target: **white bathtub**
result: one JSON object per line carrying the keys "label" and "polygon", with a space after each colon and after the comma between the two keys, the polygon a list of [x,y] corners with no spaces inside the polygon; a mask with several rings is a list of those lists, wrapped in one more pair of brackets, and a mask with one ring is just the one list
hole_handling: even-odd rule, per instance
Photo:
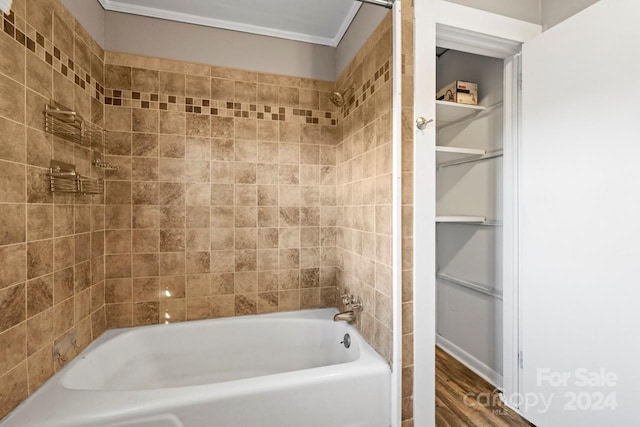
{"label": "white bathtub", "polygon": [[[390,426],[390,370],[388,364],[365,342],[354,328],[344,322],[332,322],[335,309],[313,310],[112,330],[105,333],[0,423],[0,427],[134,427],[312,427],[340,427],[344,426],[385,427]],[[348,349],[341,343],[345,334],[350,334],[351,345]]]}

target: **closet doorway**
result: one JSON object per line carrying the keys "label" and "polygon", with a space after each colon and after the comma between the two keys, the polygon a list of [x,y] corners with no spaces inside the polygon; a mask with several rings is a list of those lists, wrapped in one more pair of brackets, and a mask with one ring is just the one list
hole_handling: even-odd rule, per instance
{"label": "closet doorway", "polygon": [[[541,27],[444,2],[426,2],[435,4],[416,5],[415,112],[416,116],[414,157],[421,166],[414,175],[415,199],[415,248],[414,296],[415,306],[415,394],[414,413],[416,425],[431,425],[435,419],[435,345],[506,394],[518,392],[519,327],[517,269],[517,165],[519,137],[520,50],[522,43],[540,34]],[[462,104],[450,99],[435,100],[438,89],[454,81],[477,83],[477,97],[473,103]],[[436,78],[420,78],[429,74]]]}
{"label": "closet doorway", "polygon": [[[502,387],[502,321],[503,283],[502,276],[503,218],[502,195],[503,191],[504,97],[504,60],[445,48],[437,47],[436,84],[443,92],[436,104],[436,345],[457,359],[497,388]],[[459,88],[451,89],[451,83]]]}

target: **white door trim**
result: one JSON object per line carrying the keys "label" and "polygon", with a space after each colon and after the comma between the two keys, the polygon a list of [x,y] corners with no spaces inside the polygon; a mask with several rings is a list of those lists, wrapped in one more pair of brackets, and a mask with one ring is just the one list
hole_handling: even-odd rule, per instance
{"label": "white door trim", "polygon": [[413,167],[414,173],[413,193],[414,209],[413,228],[414,232],[413,249],[414,347],[414,389],[413,406],[414,426],[419,427],[435,426],[435,381],[436,295],[435,289],[436,269],[436,226],[435,221],[436,183],[436,162],[435,151],[436,131],[433,123],[427,125],[424,130],[417,129],[416,120],[419,117],[435,121],[436,65],[436,30],[434,10],[438,0],[421,0],[415,2],[414,58],[414,116],[404,118],[412,122],[405,124],[405,129],[412,129],[414,133]]}
{"label": "white door trim", "polygon": [[[435,422],[435,195],[435,127],[428,127],[423,131],[415,130],[414,147],[414,257],[413,265],[414,315],[414,423],[417,427],[433,426]],[[451,34],[465,35],[456,40],[458,49],[473,52],[481,47],[484,55],[502,58],[511,57],[519,51],[519,45],[539,35],[542,31],[541,26],[462,6],[441,0],[422,0],[415,3],[415,49],[414,116],[411,123],[405,124],[415,129],[415,119],[420,116],[430,119],[435,118],[435,64],[436,28],[445,29]],[[504,380],[509,394],[514,392],[513,356],[517,357],[518,343],[513,340],[519,334],[517,318],[518,308],[518,297],[511,294],[508,298],[510,318],[505,319],[505,341],[505,348],[509,348],[509,378]],[[505,122],[511,132],[519,119],[516,112],[518,105],[507,106],[513,99],[513,77],[505,76],[512,88],[505,95],[505,111],[509,111],[510,117]],[[505,259],[504,265],[510,264],[505,271],[505,281],[517,279],[518,263],[517,257]],[[505,199],[505,213],[513,212],[514,206],[506,208],[507,204],[517,203],[517,198]],[[517,170],[517,163],[505,162],[512,175]],[[505,190],[511,194],[518,190],[517,186]],[[518,387],[516,370],[514,387]],[[509,180],[505,174],[505,183]],[[461,43],[464,38],[467,42]]]}
{"label": "white door trim", "polygon": [[504,213],[503,238],[503,280],[506,285],[503,290],[503,383],[502,388],[504,400],[508,405],[514,401],[516,405],[513,409],[518,409],[516,400],[508,398],[520,392],[519,381],[520,376],[519,365],[520,346],[519,255],[519,180],[521,103],[520,83],[521,71],[521,56],[518,54],[505,60],[504,87],[504,98],[503,191],[503,209]]}
{"label": "white door trim", "polygon": [[392,9],[393,23],[393,116],[392,130],[393,134],[392,147],[392,157],[393,161],[392,170],[392,191],[393,197],[392,206],[393,266],[392,290],[393,312],[393,333],[391,395],[391,427],[400,427],[402,415],[402,369],[403,365],[402,342],[402,226],[402,140],[401,136],[402,122],[402,52],[401,47],[402,35],[401,0],[396,0]]}

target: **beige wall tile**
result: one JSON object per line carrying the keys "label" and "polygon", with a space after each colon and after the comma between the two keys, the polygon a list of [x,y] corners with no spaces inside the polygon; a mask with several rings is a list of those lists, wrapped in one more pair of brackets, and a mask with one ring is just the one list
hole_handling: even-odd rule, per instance
{"label": "beige wall tile", "polygon": [[[161,94],[167,94],[179,96],[185,96],[186,80],[185,75],[180,73],[164,72],[161,71],[159,75],[159,90]],[[118,87],[117,85],[113,85],[110,87]]]}
{"label": "beige wall tile", "polygon": [[0,75],[0,93],[7,94],[13,94],[16,96],[6,96],[0,97],[0,116],[7,118],[20,123],[25,123],[25,87],[13,80],[1,74]]}
{"label": "beige wall tile", "polygon": [[0,179],[2,179],[3,184],[0,190],[0,203],[24,203],[26,200],[25,188],[26,176],[26,170],[24,165],[2,161],[0,161]]}
{"label": "beige wall tile", "polygon": [[17,43],[9,37],[0,37],[0,48],[3,54],[0,58],[0,73],[4,74],[12,79],[16,80],[17,82],[24,83],[25,79],[25,48]]}
{"label": "beige wall tile", "polygon": [[225,79],[215,78],[211,78],[210,83],[211,98],[215,100],[228,101],[234,100],[235,88],[234,81]]}
{"label": "beige wall tile", "polygon": [[300,309],[300,290],[287,290],[285,291],[278,291],[278,308],[280,311],[295,310]]}
{"label": "beige wall tile", "polygon": [[[159,72],[155,70],[142,69],[138,68],[133,68],[131,71],[131,90],[134,91],[141,92],[158,93],[160,87]],[[114,87],[121,87],[116,85]]]}
{"label": "beige wall tile", "polygon": [[49,98],[53,95],[52,91],[53,87],[53,75],[51,72],[51,67],[45,62],[44,62],[34,54],[27,50],[26,59],[26,86],[30,89],[45,97]]}
{"label": "beige wall tile", "polygon": [[185,135],[186,129],[186,117],[185,113],[174,112],[170,111],[160,111],[160,134],[177,135]]}
{"label": "beige wall tile", "polygon": [[0,245],[6,245],[25,242],[26,238],[26,206],[22,204],[0,204]]}
{"label": "beige wall tile", "polygon": [[54,374],[54,368],[51,354],[53,351],[51,347],[47,346],[36,353],[27,359],[28,373],[28,383],[29,391],[32,393]]}
{"label": "beige wall tile", "polygon": [[15,368],[4,375],[0,376],[0,417],[3,417],[28,396],[27,362],[23,362]]}
{"label": "beige wall tile", "polygon": [[133,311],[132,316],[134,325],[144,325],[157,324],[159,321],[159,317],[160,303],[157,301],[151,301],[147,302],[137,302],[133,304]]}
{"label": "beige wall tile", "polygon": [[264,313],[270,313],[278,311],[278,292],[262,292],[257,294],[257,312],[261,314]]}
{"label": "beige wall tile", "polygon": [[27,282],[27,318],[31,317],[45,310],[53,305],[54,300],[53,295],[54,297],[54,276],[50,274]]}
{"label": "beige wall tile", "polygon": [[235,316],[235,299],[233,295],[225,295],[223,296],[215,296],[211,298],[211,318]]}
{"label": "beige wall tile", "polygon": [[278,87],[274,85],[268,84],[257,84],[257,102],[261,104],[270,105],[278,105]]}
{"label": "beige wall tile", "polygon": [[160,292],[159,288],[160,284],[159,278],[134,278],[132,281],[132,288],[133,300],[134,302],[149,301],[157,301],[160,297]]}
{"label": "beige wall tile", "polygon": [[24,322],[0,334],[0,353],[3,357],[0,357],[0,375],[3,375],[25,360],[27,356],[26,347],[26,323]]}
{"label": "beige wall tile", "polygon": [[25,283],[20,284],[5,288],[0,290],[0,306],[4,308],[0,313],[0,331],[4,331],[24,321],[26,314],[26,300]]}
{"label": "beige wall tile", "polygon": [[124,90],[130,90],[132,87],[132,71],[130,67],[119,66],[117,65],[105,64],[105,83],[106,87],[115,87]]}
{"label": "beige wall tile", "polygon": [[211,137],[216,138],[234,138],[234,119],[228,117],[224,117],[212,116],[211,119]]}

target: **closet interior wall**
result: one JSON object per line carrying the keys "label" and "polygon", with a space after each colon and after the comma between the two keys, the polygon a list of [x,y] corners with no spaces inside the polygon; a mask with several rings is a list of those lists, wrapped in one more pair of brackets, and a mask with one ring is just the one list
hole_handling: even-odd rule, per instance
{"label": "closet interior wall", "polygon": [[[499,386],[502,380],[502,227],[502,156],[439,168],[437,174],[437,216],[460,215],[486,217],[486,223],[437,223],[437,343]],[[447,51],[437,62],[437,87],[441,88],[456,79],[478,83],[478,104],[488,108],[475,116],[458,124],[438,126],[437,145],[481,149],[489,153],[502,149],[503,142],[503,60],[454,51]],[[463,286],[460,282],[471,283],[487,292],[482,293]]]}

